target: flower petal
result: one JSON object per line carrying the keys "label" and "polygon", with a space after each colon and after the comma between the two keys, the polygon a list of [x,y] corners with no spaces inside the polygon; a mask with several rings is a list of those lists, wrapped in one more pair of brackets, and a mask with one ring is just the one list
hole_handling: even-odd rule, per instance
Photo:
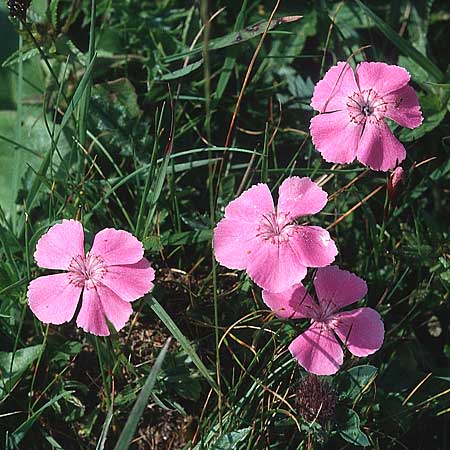
{"label": "flower petal", "polygon": [[279,189],[279,197],[277,209],[277,214],[284,213],[291,219],[295,219],[296,217],[319,213],[327,203],[327,193],[308,177],[289,177],[283,181]]}
{"label": "flower petal", "polygon": [[314,301],[302,284],[297,284],[280,293],[274,293],[264,290],[262,293],[262,297],[265,304],[281,318],[292,319],[309,318],[315,305]]}
{"label": "flower petal", "polygon": [[96,234],[90,254],[100,256],[107,265],[112,265],[133,264],[139,262],[143,257],[144,252],[142,244],[139,240],[127,231],[108,228],[102,230]]}
{"label": "flower petal", "polygon": [[322,228],[317,226],[295,226],[296,230],[291,239],[291,244],[295,248],[296,252],[300,258],[301,263],[307,267],[323,267],[332,263],[338,253],[335,243],[331,238],[329,232]]}
{"label": "flower petal", "polygon": [[356,69],[356,79],[361,91],[373,89],[381,96],[385,95],[402,88],[410,81],[410,75],[405,68],[394,65],[390,65],[380,62],[361,62]]}
{"label": "flower petal", "polygon": [[367,293],[367,284],[363,279],[352,273],[341,269],[338,266],[334,265],[318,269],[314,281],[314,285],[317,297],[320,302],[331,302],[339,309],[351,304],[363,298]]}
{"label": "flower petal", "polygon": [[147,259],[143,258],[136,264],[125,265],[109,266],[101,282],[103,284],[109,288],[114,292],[122,299],[129,302],[133,301],[143,296],[152,290],[155,273]]}
{"label": "flower petal", "polygon": [[337,323],[334,328],[335,332],[342,341],[347,347],[350,352],[356,356],[361,357],[369,355],[374,353],[382,346],[384,338],[384,326],[380,315],[372,308],[363,307],[352,311],[344,312],[334,315]]}
{"label": "flower petal", "polygon": [[317,375],[332,375],[338,371],[343,362],[343,352],[341,347],[334,335],[326,326],[321,323],[316,322],[307,330],[293,341],[289,346],[289,350],[299,363],[303,367],[308,371]]}
{"label": "flower petal", "polygon": [[84,231],[81,223],[75,220],[63,220],[61,223],[54,225],[39,239],[34,256],[38,265],[43,268],[67,270],[73,257],[79,255],[84,256]]}
{"label": "flower petal", "polygon": [[310,127],[310,131],[313,143],[316,148],[322,155],[325,160],[329,162],[342,163],[351,163],[355,158],[363,129],[363,125],[351,121],[350,117],[347,111],[338,111],[338,112],[319,114],[311,119]]}
{"label": "flower petal", "polygon": [[353,70],[349,64],[345,62],[340,62],[335,66],[330,68],[323,78],[316,84],[311,102],[311,106],[316,110],[320,112],[341,110],[346,108],[347,97],[359,91],[355,78]]}
{"label": "flower petal", "polygon": [[118,331],[123,328],[133,312],[131,304],[121,298],[106,286],[98,285],[96,289],[101,302],[102,308],[106,317],[113,325],[116,331]]}
{"label": "flower petal", "polygon": [[85,331],[98,336],[108,336],[110,332],[106,322],[104,310],[96,288],[84,289],[83,295],[82,304],[76,323],[80,327]]}
{"label": "flower petal", "polygon": [[384,99],[388,104],[388,108],[385,114],[385,116],[393,120],[402,126],[410,128],[416,128],[421,125],[423,119],[417,95],[414,89],[410,86],[404,86],[404,87],[384,97]]}
{"label": "flower petal", "polygon": [[360,142],[357,157],[359,161],[374,170],[386,171],[394,168],[398,164],[404,160],[406,156],[406,151],[404,147],[391,132],[389,128],[383,120],[371,120],[367,119]]}
{"label": "flower petal", "polygon": [[280,242],[268,240],[255,240],[250,256],[247,267],[247,272],[254,282],[262,288],[271,292],[281,292],[287,289],[294,284],[298,283],[306,276],[307,270],[296,252],[292,247],[289,241]]}
{"label": "flower petal", "polygon": [[257,223],[253,224],[243,223],[241,220],[232,218],[224,218],[219,222],[214,230],[213,246],[216,260],[222,265],[231,269],[245,269],[249,260],[253,246],[252,241],[256,239],[257,231],[256,232]]}
{"label": "flower petal", "polygon": [[225,217],[242,221],[245,224],[253,224],[258,221],[263,215],[274,212],[274,206],[271,192],[266,184],[261,183],[251,187],[237,198],[229,203],[225,210]]}
{"label": "flower petal", "polygon": [[40,277],[30,282],[27,295],[30,308],[39,320],[45,323],[60,324],[71,320],[76,310],[82,288],[71,283],[68,273],[57,274]]}

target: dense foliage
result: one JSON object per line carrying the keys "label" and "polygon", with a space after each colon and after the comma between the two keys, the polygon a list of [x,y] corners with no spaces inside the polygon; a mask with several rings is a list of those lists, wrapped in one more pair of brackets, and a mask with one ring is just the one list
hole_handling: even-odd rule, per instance
{"label": "dense foliage", "polygon": [[[122,0],[32,0],[25,17],[19,1],[8,3],[0,1],[0,253],[0,447],[11,450],[128,448],[125,423],[132,418],[138,425],[130,449],[293,449],[369,447],[379,449],[448,449],[448,415],[450,411],[450,312],[448,290],[450,283],[448,197],[450,132],[449,3],[444,1],[234,1]],[[363,277],[370,288],[364,304],[378,308],[387,330],[383,347],[370,358],[358,359],[348,355],[337,376],[315,378],[302,371],[286,347],[306,324],[277,319],[262,302],[260,290],[242,273],[230,271],[216,264],[211,249],[212,230],[229,202],[254,183],[265,181],[275,190],[288,175],[308,176],[320,182],[329,195],[328,207],[310,221],[330,229],[339,249],[337,264]],[[156,269],[155,290],[133,304],[134,314],[125,328],[106,339],[82,332],[73,322],[59,326],[41,324],[29,310],[26,297],[28,281],[46,272],[36,266],[33,255],[38,238],[61,218],[78,218],[92,235],[106,227],[128,230],[145,243],[146,255]],[[415,130],[391,126],[407,149],[406,182],[394,197],[388,198],[388,173],[370,171],[357,162],[349,165],[327,164],[313,146],[309,134],[310,102],[315,83],[338,61],[381,61],[406,67],[420,100],[425,122]],[[161,367],[154,361],[169,337],[173,337]]]}

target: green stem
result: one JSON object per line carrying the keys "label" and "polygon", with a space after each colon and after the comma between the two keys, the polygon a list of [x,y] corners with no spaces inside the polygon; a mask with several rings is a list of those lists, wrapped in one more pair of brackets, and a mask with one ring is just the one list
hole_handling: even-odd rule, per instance
{"label": "green stem", "polygon": [[94,338],[97,355],[101,374],[102,379],[102,383],[105,391],[106,405],[106,409],[109,409],[111,401],[110,396],[110,391],[109,386],[107,382],[107,378],[100,349],[99,339],[96,335]]}

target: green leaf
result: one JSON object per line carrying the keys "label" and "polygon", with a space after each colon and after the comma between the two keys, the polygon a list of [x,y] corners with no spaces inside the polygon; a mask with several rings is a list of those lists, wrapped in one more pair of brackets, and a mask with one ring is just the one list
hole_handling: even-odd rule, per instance
{"label": "green leaf", "polygon": [[56,403],[61,399],[69,396],[74,392],[70,391],[66,391],[54,397],[41,407],[16,429],[9,437],[9,441],[10,445],[18,446],[18,444],[22,441],[26,434],[43,412],[45,410]]}
{"label": "green leaf", "polygon": [[202,58],[201,60],[198,61],[188,65],[187,66],[174,71],[157,78],[158,81],[168,81],[183,77],[188,75],[196,70],[202,66],[203,62]]}
{"label": "green leaf", "polygon": [[235,450],[238,443],[242,441],[247,437],[251,430],[251,427],[242,429],[226,433],[219,437],[216,442],[209,447],[210,450]]}
{"label": "green leaf", "polygon": [[[233,32],[221,37],[211,40],[208,45],[208,50],[216,50],[239,44],[262,34],[267,30],[269,31],[282,24],[288,23],[299,20],[303,16],[287,16],[274,19],[269,23],[269,21],[252,25],[238,31]],[[172,62],[183,58],[188,55],[192,55],[200,53],[202,50],[202,45],[197,45],[192,51],[170,56],[165,58],[165,62]]]}
{"label": "green leaf", "polygon": [[440,69],[428,58],[411,45],[407,40],[399,36],[396,31],[392,29],[389,25],[378,16],[360,0],[355,0],[363,12],[369,16],[373,23],[383,35],[391,41],[401,52],[410,57],[418,64],[427,71],[431,79],[438,82],[442,80],[444,76]]}
{"label": "green leaf", "polygon": [[149,397],[154,387],[158,373],[166,356],[171,339],[169,338],[159,354],[135,403],[124,427],[114,449],[115,450],[126,450],[128,449],[133,438],[140,419],[148,402]]}
{"label": "green leaf", "polygon": [[366,447],[370,444],[368,439],[366,435],[360,430],[360,420],[358,414],[350,408],[347,412],[347,419],[345,424],[343,428],[339,433],[342,438],[353,445]]}
{"label": "green leaf", "polygon": [[157,301],[154,297],[150,296],[149,299],[149,303],[151,308],[168,329],[172,335],[179,343],[203,376],[208,382],[213,389],[217,392],[217,386],[214,380],[193,347],[175,323],[165,310]]}
{"label": "green leaf", "polygon": [[39,356],[42,349],[42,344],[28,347],[16,351],[15,353],[11,352],[0,352],[0,400],[9,392],[22,375],[28,368]]}
{"label": "green leaf", "polygon": [[102,429],[96,448],[96,450],[103,450],[105,445],[107,436],[113,416],[113,405],[112,402],[108,411],[107,416],[104,423],[102,427]]}
{"label": "green leaf", "polygon": [[[0,164],[2,168],[0,175],[0,205],[7,215],[12,216],[16,213],[15,203],[20,185],[20,180],[26,173],[29,166],[37,170],[43,159],[43,155],[50,150],[52,143],[43,117],[32,114],[24,115],[22,132],[23,140],[26,144],[15,143],[14,138],[14,128],[17,117],[16,111],[0,111]],[[18,152],[22,152],[22,164],[17,169],[16,177],[18,178],[17,183],[11,183],[11,174],[15,165],[15,159]],[[61,155],[65,155],[70,150],[66,139],[61,139],[59,149]],[[54,167],[57,168],[60,162],[59,156],[55,151],[54,160]],[[59,131],[59,125],[54,128]],[[35,148],[29,148],[30,145]]]}
{"label": "green leaf", "polygon": [[95,59],[95,55],[90,62],[83,75],[65,112],[61,122],[61,128],[62,130],[71,117],[75,109],[79,102],[82,98],[85,90],[89,84],[91,79],[91,75],[96,58]]}
{"label": "green leaf", "polygon": [[[424,118],[423,123],[418,128],[412,129],[404,128],[400,131],[399,136],[400,140],[407,142],[412,142],[426,135],[440,125],[447,113],[447,108],[446,101],[443,105],[442,99],[448,99],[449,89],[439,88],[439,94],[430,94],[420,98],[420,101]],[[433,85],[434,89],[438,89],[437,85]]]}
{"label": "green leaf", "polygon": [[350,383],[345,395],[352,400],[359,396],[369,385],[375,378],[377,374],[377,368],[373,366],[369,365],[362,365],[351,368],[347,371],[346,375]]}

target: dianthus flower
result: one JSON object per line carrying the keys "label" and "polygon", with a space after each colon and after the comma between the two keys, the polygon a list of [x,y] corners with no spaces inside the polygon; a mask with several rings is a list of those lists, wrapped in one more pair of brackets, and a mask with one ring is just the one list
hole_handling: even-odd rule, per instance
{"label": "dianthus flower", "polygon": [[302,334],[292,341],[289,347],[289,351],[306,370],[317,375],[331,375],[338,371],[343,362],[343,350],[337,338],[344,344],[353,355],[360,357],[366,356],[375,352],[381,347],[384,337],[384,327],[380,315],[372,308],[364,307],[349,311],[340,312],[341,309],[363,298],[367,292],[367,285],[365,281],[356,275],[335,266],[331,266],[318,269],[314,280],[317,302],[310,296],[302,285],[298,284],[281,293],[276,294],[264,291],[262,300],[281,318],[311,318],[311,326]]}
{"label": "dianthus flower", "polygon": [[214,250],[217,261],[226,267],[233,269],[246,270],[251,279],[259,286],[271,292],[281,292],[304,278],[307,272],[307,267],[321,267],[329,265],[334,259],[337,253],[336,247],[328,232],[321,227],[296,224],[295,219],[304,216],[318,213],[327,204],[327,194],[315,183],[308,178],[289,177],[280,185],[278,204],[275,209],[270,190],[266,184],[258,184],[253,186],[228,205],[225,210],[225,216],[218,224],[214,231]]}
{"label": "dianthus flower", "polygon": [[81,223],[74,220],[63,220],[62,223],[54,225],[38,241],[34,256],[39,267],[50,269],[63,270],[67,272],[39,277],[31,282],[28,289],[29,306],[38,319],[45,323],[60,324],[71,320],[75,313],[81,293],[83,292],[82,304],[76,322],[79,327],[92,334],[103,336],[110,334],[106,319],[118,330],[122,329],[132,312],[131,302],[148,293],[153,288],[154,270],[143,256],[143,247],[140,241],[128,232],[109,228],[96,233],[91,250],[85,254],[84,245],[84,231]]}
{"label": "dianthus flower", "polygon": [[310,106],[321,113],[312,118],[310,128],[313,143],[326,161],[338,163],[350,163],[356,158],[365,165],[375,170],[388,171],[405,159],[406,149],[392,133],[384,119],[389,118],[402,126],[410,128],[417,128],[423,120],[417,96],[413,88],[408,85],[411,76],[403,67],[377,62],[363,62],[358,65],[355,72],[347,62],[340,62],[327,72],[322,80],[316,85]]}

